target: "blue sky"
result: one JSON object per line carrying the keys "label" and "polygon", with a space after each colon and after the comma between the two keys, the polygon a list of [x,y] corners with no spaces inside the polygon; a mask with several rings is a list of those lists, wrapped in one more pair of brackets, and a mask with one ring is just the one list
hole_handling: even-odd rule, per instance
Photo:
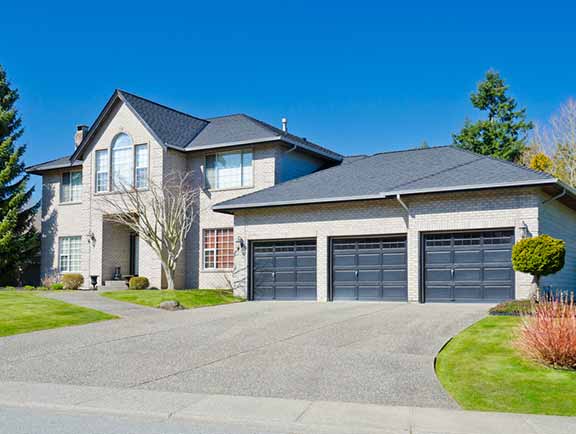
{"label": "blue sky", "polygon": [[201,117],[243,112],[279,126],[282,116],[288,117],[290,131],[345,154],[370,153],[417,146],[425,139],[431,146],[451,143],[451,133],[458,131],[466,117],[476,117],[468,96],[488,68],[499,70],[532,120],[544,122],[567,97],[576,96],[576,44],[575,7],[568,2],[364,2],[316,2],[310,1],[258,2],[171,2],[101,1],[93,2],[12,2],[2,6],[2,45],[0,61],[21,93],[20,109],[26,130],[23,140],[28,146],[26,161],[29,165],[71,153],[75,124],[92,122],[115,88],[121,88]]}

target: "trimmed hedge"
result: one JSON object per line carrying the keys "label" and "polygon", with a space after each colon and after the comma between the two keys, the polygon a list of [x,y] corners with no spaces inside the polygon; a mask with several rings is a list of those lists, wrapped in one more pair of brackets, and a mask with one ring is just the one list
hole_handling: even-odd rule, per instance
{"label": "trimmed hedge", "polygon": [[130,278],[129,284],[129,288],[132,289],[145,289],[149,287],[149,281],[146,277],[140,276],[137,276]]}
{"label": "trimmed hedge", "polygon": [[75,290],[79,289],[84,282],[84,278],[82,274],[76,273],[68,273],[62,275],[61,282],[63,286],[63,289],[70,290]]}
{"label": "trimmed hedge", "polygon": [[65,286],[61,283],[55,283],[50,286],[50,289],[55,290],[62,290],[64,287]]}
{"label": "trimmed hedge", "polygon": [[559,271],[563,268],[565,261],[565,242],[544,234],[535,237],[523,239],[517,242],[514,246],[512,252],[512,258],[513,266],[516,271],[524,272],[533,275],[538,283],[540,277],[555,273]]}

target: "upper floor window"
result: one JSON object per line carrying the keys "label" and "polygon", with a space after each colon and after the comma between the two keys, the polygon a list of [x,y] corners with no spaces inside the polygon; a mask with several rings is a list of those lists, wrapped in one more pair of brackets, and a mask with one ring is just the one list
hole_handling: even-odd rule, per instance
{"label": "upper floor window", "polygon": [[111,147],[111,161],[112,183],[112,187],[114,191],[120,191],[124,188],[129,188],[133,186],[133,143],[131,137],[124,133],[120,133],[113,139]]}
{"label": "upper floor window", "polygon": [[224,152],[212,154],[206,156],[206,175],[205,179],[206,187],[210,189],[228,189],[244,187],[249,187],[253,185],[253,157],[252,150],[243,150],[239,151]]}
{"label": "upper floor window", "polygon": [[60,203],[75,202],[81,202],[82,184],[82,172],[78,171],[72,172],[64,172],[62,175],[60,193]]}
{"label": "upper floor window", "polygon": [[108,191],[109,179],[109,171],[108,150],[107,149],[103,150],[98,150],[95,152],[96,168],[96,192],[103,192]]}
{"label": "upper floor window", "polygon": [[134,145],[132,138],[127,133],[120,133],[114,137],[109,150],[103,149],[95,151],[95,192],[121,191],[125,188],[148,189],[149,163],[148,145],[144,144],[140,144]]}

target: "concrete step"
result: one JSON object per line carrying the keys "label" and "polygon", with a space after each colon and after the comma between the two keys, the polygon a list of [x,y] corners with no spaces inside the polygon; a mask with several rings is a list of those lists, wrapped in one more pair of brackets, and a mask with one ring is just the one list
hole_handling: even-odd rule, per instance
{"label": "concrete step", "polygon": [[115,289],[127,289],[128,287],[125,281],[123,280],[108,280],[104,282],[104,286],[102,289],[112,290]]}

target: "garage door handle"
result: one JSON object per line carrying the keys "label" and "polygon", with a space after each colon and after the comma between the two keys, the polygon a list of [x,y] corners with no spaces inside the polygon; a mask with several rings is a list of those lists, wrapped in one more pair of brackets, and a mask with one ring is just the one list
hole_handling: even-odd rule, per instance
{"label": "garage door handle", "polygon": [[358,279],[358,276],[359,274],[358,270],[355,270],[355,278]]}
{"label": "garage door handle", "polygon": [[454,275],[455,271],[452,267],[451,272],[451,279],[454,280]]}
{"label": "garage door handle", "polygon": [[276,272],[272,272],[272,276],[274,281],[276,280]]}

